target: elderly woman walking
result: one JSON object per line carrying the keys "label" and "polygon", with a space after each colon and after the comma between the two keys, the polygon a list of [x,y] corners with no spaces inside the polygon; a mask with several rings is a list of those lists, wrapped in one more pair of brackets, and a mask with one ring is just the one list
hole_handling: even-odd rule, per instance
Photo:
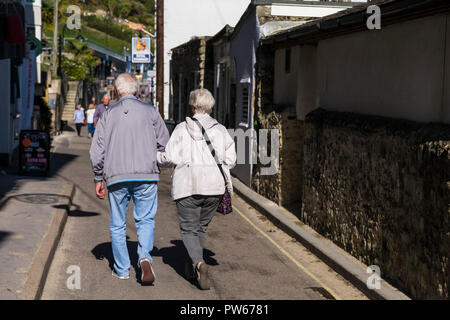
{"label": "elderly woman walking", "polygon": [[[157,159],[161,167],[175,167],[172,179],[172,198],[176,203],[183,242],[187,250],[189,257],[186,262],[186,278],[191,279],[196,279],[201,289],[210,289],[208,270],[203,258],[203,251],[207,228],[215,213],[222,195],[224,194],[226,188],[231,195],[232,189],[230,171],[236,164],[236,154],[234,142],[225,127],[209,115],[216,101],[207,89],[199,89],[191,92],[188,105],[192,108],[193,118],[187,117],[185,121],[177,125],[166,147],[165,152],[158,152]],[[214,158],[205,138],[204,130],[215,152]],[[222,166],[224,176],[220,171],[218,164]]]}
{"label": "elderly woman walking", "polygon": [[74,117],[73,117],[75,124],[78,137],[82,136],[81,135],[81,129],[85,121],[85,115],[83,110],[81,104],[78,104],[74,113]]}

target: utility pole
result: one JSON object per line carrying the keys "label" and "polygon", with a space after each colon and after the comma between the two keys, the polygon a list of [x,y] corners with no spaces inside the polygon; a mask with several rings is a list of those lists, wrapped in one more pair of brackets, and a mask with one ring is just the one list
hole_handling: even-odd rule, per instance
{"label": "utility pole", "polygon": [[157,0],[157,17],[156,40],[156,99],[158,106],[159,111],[164,120],[164,45],[164,9],[163,0]]}
{"label": "utility pole", "polygon": [[58,45],[58,1],[60,0],[54,0],[54,9],[53,28],[54,28],[53,35],[53,40],[52,61],[52,75],[54,78],[57,74],[57,65]]}

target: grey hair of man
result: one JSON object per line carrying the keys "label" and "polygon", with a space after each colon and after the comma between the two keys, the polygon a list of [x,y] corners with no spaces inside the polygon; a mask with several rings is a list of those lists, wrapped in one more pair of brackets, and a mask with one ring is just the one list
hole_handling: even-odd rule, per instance
{"label": "grey hair of man", "polygon": [[115,80],[115,86],[119,96],[123,96],[127,94],[135,95],[137,91],[137,83],[133,76],[131,74],[127,73],[121,73]]}
{"label": "grey hair of man", "polygon": [[192,91],[190,94],[189,101],[189,105],[194,109],[194,113],[203,113],[210,114],[215,103],[215,100],[210,91],[204,88],[203,88]]}

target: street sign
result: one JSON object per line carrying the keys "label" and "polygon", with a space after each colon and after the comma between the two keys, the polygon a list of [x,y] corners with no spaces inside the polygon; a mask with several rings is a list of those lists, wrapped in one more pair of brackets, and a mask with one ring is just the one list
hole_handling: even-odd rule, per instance
{"label": "street sign", "polygon": [[145,38],[133,37],[132,40],[132,63],[150,63],[151,61],[151,53],[150,38]]}
{"label": "street sign", "polygon": [[20,132],[19,157],[19,174],[27,175],[46,175],[49,173],[50,165],[50,136],[48,132],[39,130],[23,130]]}

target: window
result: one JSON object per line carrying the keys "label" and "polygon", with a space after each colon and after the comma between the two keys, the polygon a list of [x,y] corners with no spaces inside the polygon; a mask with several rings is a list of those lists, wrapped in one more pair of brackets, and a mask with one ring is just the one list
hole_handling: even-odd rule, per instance
{"label": "window", "polygon": [[242,108],[241,119],[241,123],[247,125],[248,123],[249,117],[249,113],[250,95],[249,97],[250,91],[250,83],[242,83]]}
{"label": "window", "polygon": [[292,49],[288,48],[286,49],[285,50],[285,73],[290,73],[291,69],[291,50]]}

